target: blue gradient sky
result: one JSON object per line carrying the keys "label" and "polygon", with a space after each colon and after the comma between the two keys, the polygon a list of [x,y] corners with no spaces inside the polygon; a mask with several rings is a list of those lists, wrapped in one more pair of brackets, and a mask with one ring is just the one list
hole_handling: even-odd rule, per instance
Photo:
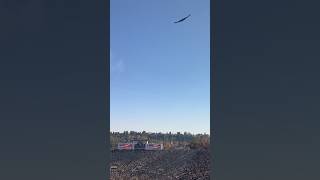
{"label": "blue gradient sky", "polygon": [[[209,0],[160,0],[156,1],[144,0],[111,0],[111,45],[111,68],[111,92],[110,96],[111,100],[110,131],[122,131],[127,130],[155,132],[173,132],[210,133],[210,66],[210,13]],[[173,22],[188,15],[192,14],[190,18],[181,23],[175,24]]]}

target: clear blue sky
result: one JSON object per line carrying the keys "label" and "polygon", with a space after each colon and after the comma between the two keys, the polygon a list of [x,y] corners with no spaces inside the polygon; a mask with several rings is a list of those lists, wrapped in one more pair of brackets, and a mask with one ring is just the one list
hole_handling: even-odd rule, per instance
{"label": "clear blue sky", "polygon": [[[121,131],[128,130],[154,132],[173,132],[210,133],[210,127],[210,13],[210,0],[126,0],[111,0],[111,35],[110,48],[111,72],[110,131]],[[173,22],[191,14],[191,16],[182,23],[174,24]]]}

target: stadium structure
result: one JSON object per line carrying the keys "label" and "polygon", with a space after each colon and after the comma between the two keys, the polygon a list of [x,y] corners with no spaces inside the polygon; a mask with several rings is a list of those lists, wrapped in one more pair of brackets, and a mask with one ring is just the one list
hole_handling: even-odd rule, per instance
{"label": "stadium structure", "polygon": [[140,141],[133,141],[130,143],[118,143],[117,149],[120,150],[163,150],[163,144],[161,143],[148,143],[148,141],[144,142]]}

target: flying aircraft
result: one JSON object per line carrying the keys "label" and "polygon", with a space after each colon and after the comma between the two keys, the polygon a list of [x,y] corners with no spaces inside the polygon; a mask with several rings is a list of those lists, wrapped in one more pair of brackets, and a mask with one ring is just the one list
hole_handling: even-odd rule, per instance
{"label": "flying aircraft", "polygon": [[183,21],[192,15],[190,14],[186,17],[185,17],[178,21],[174,22],[175,23],[179,23]]}

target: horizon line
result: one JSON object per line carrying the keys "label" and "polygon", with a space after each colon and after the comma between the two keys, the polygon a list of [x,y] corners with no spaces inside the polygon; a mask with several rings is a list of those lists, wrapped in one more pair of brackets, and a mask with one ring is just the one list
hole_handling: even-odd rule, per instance
{"label": "horizon line", "polygon": [[[205,132],[199,133],[184,131],[183,132],[179,131],[174,132],[170,131],[164,132],[158,131],[154,132],[156,131],[152,132],[153,131],[145,131],[147,133],[156,133],[169,134],[169,133],[173,134],[177,134],[179,132],[181,134],[188,133],[193,135],[202,134],[210,135],[210,131],[209,133]],[[124,133],[126,131],[130,133],[131,131],[141,133],[144,131],[126,130],[120,131],[112,131],[110,130],[111,133],[116,133],[114,132],[120,133]]]}

